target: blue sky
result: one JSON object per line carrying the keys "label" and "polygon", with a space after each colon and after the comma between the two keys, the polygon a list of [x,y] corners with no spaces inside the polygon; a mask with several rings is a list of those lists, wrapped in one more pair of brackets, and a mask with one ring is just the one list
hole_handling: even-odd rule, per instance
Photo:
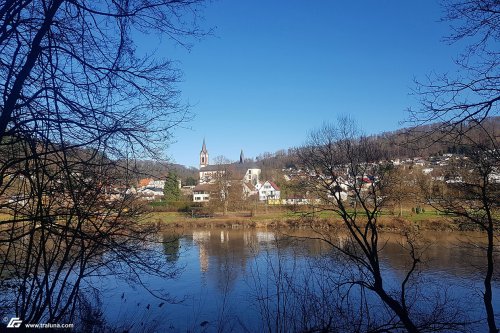
{"label": "blue sky", "polygon": [[241,148],[248,157],[300,145],[304,142],[308,132],[326,121],[334,121],[340,114],[350,114],[368,134],[398,129],[406,116],[405,111],[408,107],[419,107],[416,99],[410,95],[414,77],[422,79],[431,72],[453,71],[452,63],[459,51],[459,46],[443,43],[442,38],[449,33],[448,23],[438,22],[442,14],[438,1],[393,1],[259,0],[250,1],[220,0],[207,3],[204,13],[203,27],[214,28],[214,35],[195,43],[190,52],[181,47],[166,43],[156,46],[163,56],[177,60],[183,73],[183,82],[178,86],[182,91],[182,101],[191,103],[194,120],[173,132],[175,142],[170,145],[167,152],[174,162],[197,167],[199,153],[204,137],[211,159],[221,154],[232,160],[237,160]]}

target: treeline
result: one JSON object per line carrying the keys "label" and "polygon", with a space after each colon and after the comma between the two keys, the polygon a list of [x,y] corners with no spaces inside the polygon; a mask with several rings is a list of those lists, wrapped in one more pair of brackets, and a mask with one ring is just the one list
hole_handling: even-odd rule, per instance
{"label": "treeline", "polygon": [[[400,129],[395,131],[372,135],[368,137],[372,141],[385,152],[384,158],[390,160],[395,159],[421,157],[425,158],[431,156],[447,154],[464,154],[470,149],[470,145],[466,142],[457,138],[457,134],[451,134],[444,131],[437,130],[442,124],[438,123],[434,123],[429,125]],[[301,148],[290,148],[286,150],[279,150],[274,153],[267,152],[260,155],[256,158],[256,162],[262,169],[265,172],[278,169],[297,168],[297,153]],[[500,126],[500,117],[491,117],[484,120],[480,125],[474,122],[470,122],[464,125],[462,131],[467,132],[469,136],[480,136],[482,132],[473,130],[478,126],[482,128],[487,128],[489,132],[498,134]]]}
{"label": "treeline", "polygon": [[197,168],[191,167],[187,167],[183,165],[169,163],[168,161],[154,160],[135,160],[131,169],[134,174],[134,178],[139,179],[143,178],[166,179],[169,173],[172,172],[176,174],[177,178],[181,180],[182,185],[196,185],[199,177]]}

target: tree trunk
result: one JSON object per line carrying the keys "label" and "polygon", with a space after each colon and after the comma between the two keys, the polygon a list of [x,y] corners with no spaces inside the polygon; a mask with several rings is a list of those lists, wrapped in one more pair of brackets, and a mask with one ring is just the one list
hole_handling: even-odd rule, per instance
{"label": "tree trunk", "polygon": [[402,305],[386,293],[382,286],[381,288],[376,288],[375,293],[376,292],[383,301],[383,302],[389,306],[400,319],[404,326],[407,331],[411,333],[416,333],[420,332],[420,331],[413,322],[410,318],[408,312],[404,309]]}
{"label": "tree trunk", "polygon": [[55,14],[64,0],[56,0],[46,12],[46,16],[43,23],[35,36],[31,45],[31,49],[26,58],[26,61],[16,78],[10,91],[7,95],[0,117],[0,138],[4,137],[13,112],[20,97],[24,85],[42,51],[41,43],[43,39],[49,31],[54,19]]}
{"label": "tree trunk", "polygon": [[494,235],[493,224],[490,218],[489,224],[489,228],[487,230],[488,243],[487,248],[487,270],[486,275],[484,279],[484,283],[485,289],[483,297],[485,307],[487,316],[487,320],[489,331],[491,333],[498,333],[499,331],[496,325],[494,311],[492,303],[492,287],[491,282],[493,274],[494,264],[493,252],[494,242]]}

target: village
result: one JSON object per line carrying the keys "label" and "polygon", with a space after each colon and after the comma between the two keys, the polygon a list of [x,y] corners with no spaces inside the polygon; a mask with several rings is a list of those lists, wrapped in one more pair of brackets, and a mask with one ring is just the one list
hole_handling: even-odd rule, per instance
{"label": "village", "polygon": [[[302,169],[295,166],[266,172],[267,175],[271,174],[273,178],[262,178],[263,171],[258,162],[245,158],[242,149],[238,161],[231,163],[226,161],[222,163],[210,164],[209,154],[204,138],[199,157],[199,164],[197,185],[184,185],[181,179],[176,179],[177,187],[183,199],[202,206],[212,205],[222,202],[223,209],[227,210],[227,202],[239,201],[240,205],[236,205],[236,210],[243,207],[246,202],[246,206],[256,204],[274,206],[287,206],[321,204],[325,201],[336,197],[343,201],[353,200],[354,195],[351,190],[353,186],[359,186],[362,191],[368,191],[374,182],[378,181],[377,175],[368,174],[358,175],[355,180],[350,174],[348,166],[340,167],[338,177],[334,181],[330,179],[331,185],[324,198],[316,193],[312,193],[305,184],[311,179],[325,176],[316,174],[313,170]],[[392,201],[393,211],[397,209],[396,205],[409,205],[414,208],[424,205],[424,200],[417,192],[417,182],[425,177],[434,184],[459,184],[464,182],[460,169],[460,163],[468,159],[464,155],[453,153],[445,153],[427,157],[395,158],[389,161],[380,161],[374,164],[381,164],[389,162],[391,167],[390,180],[392,192],[397,187],[398,194],[391,193],[391,197],[399,197],[398,202]],[[133,193],[143,200],[151,202],[158,202],[164,200],[166,179],[143,178],[139,180],[137,187],[129,189],[126,193]],[[500,173],[497,169],[489,175],[490,182],[500,183]]]}

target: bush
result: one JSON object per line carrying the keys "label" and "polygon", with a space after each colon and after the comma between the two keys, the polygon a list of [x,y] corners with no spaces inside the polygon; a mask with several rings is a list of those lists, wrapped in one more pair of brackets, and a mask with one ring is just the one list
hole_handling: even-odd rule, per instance
{"label": "bush", "polygon": [[202,205],[199,203],[195,203],[188,201],[169,201],[171,202],[163,201],[153,202],[149,203],[149,207],[150,211],[157,212],[191,212],[192,207],[199,207]]}

